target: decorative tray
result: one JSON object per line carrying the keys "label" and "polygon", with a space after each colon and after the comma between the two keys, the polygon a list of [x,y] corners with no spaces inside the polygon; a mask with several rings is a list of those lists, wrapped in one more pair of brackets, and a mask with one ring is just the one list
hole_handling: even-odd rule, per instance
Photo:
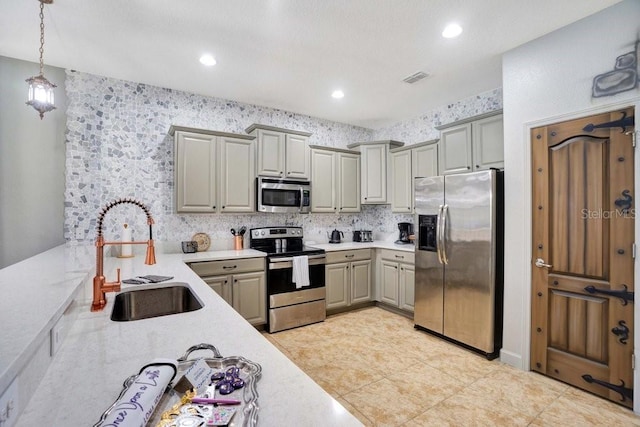
{"label": "decorative tray", "polygon": [[[210,358],[203,358],[207,365],[216,371],[223,371],[234,366],[238,368],[240,378],[244,381],[245,387],[235,390],[230,394],[223,396],[216,393],[215,386],[209,386],[206,393],[211,397],[240,400],[242,404],[232,407],[237,409],[228,426],[237,427],[241,426],[245,427],[257,425],[259,407],[257,402],[258,396],[256,385],[261,376],[261,366],[240,356],[223,357],[214,345],[206,344],[199,344],[191,347],[178,360],[178,369],[174,382],[178,381],[189,368],[199,359],[188,359],[192,352],[199,350],[210,350],[214,356]],[[204,427],[212,406],[192,403],[181,404],[184,393],[176,391],[170,382],[147,424],[148,427]],[[94,427],[99,427],[113,409],[117,403],[134,381],[138,375],[133,375],[124,381],[123,389],[113,405],[103,413],[100,420]]]}

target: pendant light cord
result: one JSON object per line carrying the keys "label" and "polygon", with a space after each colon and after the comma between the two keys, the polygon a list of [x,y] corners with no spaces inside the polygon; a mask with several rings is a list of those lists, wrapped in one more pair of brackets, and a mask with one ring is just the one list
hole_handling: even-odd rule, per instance
{"label": "pendant light cord", "polygon": [[43,75],[43,57],[44,35],[44,2],[40,1],[40,15],[39,13],[40,21],[40,47],[39,51],[40,55],[39,61],[40,59],[40,75]]}

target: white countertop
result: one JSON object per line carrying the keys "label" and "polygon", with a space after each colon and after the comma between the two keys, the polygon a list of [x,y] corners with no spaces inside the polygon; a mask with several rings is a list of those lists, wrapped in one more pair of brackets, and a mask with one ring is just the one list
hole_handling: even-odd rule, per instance
{"label": "white countertop", "polygon": [[[107,294],[107,305],[102,312],[90,313],[92,290],[93,264],[87,265],[87,254],[94,263],[95,249],[70,248],[63,246],[0,271],[0,282],[6,289],[20,287],[25,293],[4,292],[15,296],[1,302],[3,326],[0,354],[2,391],[14,375],[20,361],[29,355],[36,335],[48,332],[50,320],[60,313],[76,294],[78,315],[40,384],[17,422],[17,426],[50,425],[92,425],[120,393],[123,381],[153,359],[163,357],[177,359],[193,344],[206,343],[215,345],[224,356],[242,356],[262,366],[262,377],[257,383],[260,425],[320,425],[353,426],[362,424],[279,351],[185,265],[184,261],[199,261],[242,257],[265,256],[260,252],[248,250],[185,254],[157,254],[157,264],[145,266],[141,255],[131,259],[105,258],[105,276],[112,281],[117,267],[122,269],[122,278],[148,274],[174,276],[173,282],[186,282],[205,306],[193,312],[128,322],[114,322],[109,319],[115,293]],[[157,285],[123,285],[123,290],[162,286]],[[30,336],[20,340],[26,329]]]}
{"label": "white countertop", "polygon": [[370,242],[351,242],[353,241],[338,243],[324,243],[306,242],[306,245],[324,250],[328,252],[344,250],[367,249],[367,248],[376,249],[388,249],[409,252],[414,252],[414,244],[396,244],[391,241],[376,241]]}

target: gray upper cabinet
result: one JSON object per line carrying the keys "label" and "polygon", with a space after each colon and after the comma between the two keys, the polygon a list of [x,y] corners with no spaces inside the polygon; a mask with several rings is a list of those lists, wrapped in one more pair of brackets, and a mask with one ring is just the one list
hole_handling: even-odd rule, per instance
{"label": "gray upper cabinet", "polygon": [[438,140],[433,140],[406,147],[391,150],[391,206],[393,212],[404,213],[413,213],[414,209],[414,189],[413,182],[416,177],[426,177],[438,175]]}
{"label": "gray upper cabinet", "polygon": [[485,170],[491,168],[504,168],[504,142],[503,119],[503,115],[498,115],[473,122],[472,134],[472,138],[474,170]]}
{"label": "gray upper cabinet", "polygon": [[467,172],[492,168],[504,168],[504,150],[503,121],[501,112],[494,112],[436,128],[441,130],[441,136],[439,152],[439,160],[440,174],[444,175]]}
{"label": "gray upper cabinet", "polygon": [[175,189],[176,211],[180,213],[254,212],[255,208],[255,141],[253,136],[233,134],[222,132],[182,127],[171,126],[169,133],[174,136],[175,150]]}
{"label": "gray upper cabinet", "polygon": [[265,125],[254,124],[247,128],[246,132],[256,137],[257,143],[257,175],[285,179],[310,179],[310,158],[308,142],[310,133],[306,132],[289,130]]}
{"label": "gray upper cabinet", "polygon": [[220,137],[220,150],[220,212],[251,212],[255,211],[255,175],[253,171],[255,170],[254,162],[255,156],[255,141],[225,137]]}
{"label": "gray upper cabinet", "polygon": [[392,148],[404,146],[404,143],[390,140],[384,140],[382,141],[377,141],[349,144],[347,148],[356,150],[361,153],[361,204],[387,204],[391,203],[391,158],[388,151]]}
{"label": "gray upper cabinet", "polygon": [[217,136],[207,135],[190,132],[175,132],[175,187],[176,209],[178,213],[210,213],[217,212],[217,186],[218,188],[216,163]]}
{"label": "gray upper cabinet", "polygon": [[337,213],[352,212],[360,212],[360,153],[317,146],[311,146],[311,183],[312,187],[311,198],[311,212],[333,212]]}

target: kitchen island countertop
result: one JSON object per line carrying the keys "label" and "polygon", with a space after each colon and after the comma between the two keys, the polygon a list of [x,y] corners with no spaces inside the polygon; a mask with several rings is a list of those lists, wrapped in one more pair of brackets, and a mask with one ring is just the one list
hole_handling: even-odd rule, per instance
{"label": "kitchen island countertop", "polygon": [[[69,326],[68,334],[17,422],[16,426],[49,425],[93,425],[121,392],[123,381],[153,359],[160,357],[177,359],[193,344],[207,343],[215,345],[224,356],[242,356],[262,366],[262,377],[257,383],[259,411],[258,425],[332,425],[341,426],[362,425],[359,421],[287,358],[186,266],[185,262],[233,258],[263,256],[247,249],[236,254],[157,254],[157,264],[150,266],[144,265],[142,256],[129,259],[105,258],[105,276],[112,281],[117,267],[122,269],[122,278],[153,274],[175,277],[170,282],[186,282],[204,305],[202,309],[192,312],[127,322],[114,322],[109,319],[115,294],[107,293],[107,305],[103,311],[91,313],[93,267],[87,270],[86,258],[76,272],[62,266],[54,267],[55,262],[69,264],[66,256],[57,255],[48,267],[52,269],[50,280],[38,283],[45,291],[63,294],[50,310],[52,316],[59,315],[70,298],[75,299],[73,309],[77,318]],[[122,285],[122,291],[163,285]],[[37,256],[24,262],[25,272],[30,261],[32,270],[39,266]],[[21,307],[24,311],[38,309],[37,300]],[[3,268],[0,272],[0,282],[7,282],[10,278]],[[31,356],[29,345],[23,345],[23,357]],[[3,370],[2,377],[8,383],[11,372]],[[46,332],[52,319],[44,322],[40,328]],[[71,284],[62,288],[59,284],[71,280]],[[28,372],[23,372],[17,380],[21,381]]]}

